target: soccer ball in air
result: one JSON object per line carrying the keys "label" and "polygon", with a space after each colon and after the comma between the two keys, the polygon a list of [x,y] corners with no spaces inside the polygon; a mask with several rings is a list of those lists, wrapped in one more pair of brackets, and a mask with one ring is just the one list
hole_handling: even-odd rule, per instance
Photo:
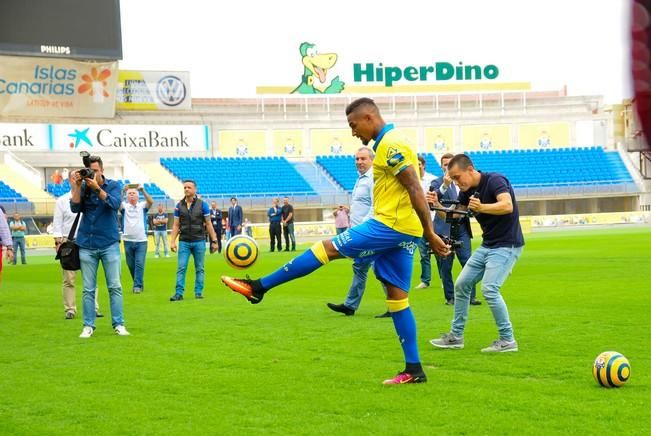
{"label": "soccer ball in air", "polygon": [[237,235],[230,238],[226,243],[224,251],[224,256],[227,263],[232,267],[238,269],[244,269],[253,265],[257,260],[259,253],[259,249],[255,240],[249,236],[243,235]]}
{"label": "soccer ball in air", "polygon": [[607,351],[600,354],[595,360],[593,366],[593,375],[595,379],[601,386],[609,388],[614,387],[619,387],[626,383],[630,377],[631,368],[628,359],[618,352],[612,351]]}

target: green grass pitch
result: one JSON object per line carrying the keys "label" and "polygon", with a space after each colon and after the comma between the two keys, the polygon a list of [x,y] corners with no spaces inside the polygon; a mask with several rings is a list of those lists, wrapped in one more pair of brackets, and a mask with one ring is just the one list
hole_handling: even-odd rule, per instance
{"label": "green grass pitch", "polygon": [[[229,269],[220,255],[207,256],[205,300],[194,300],[191,286],[183,302],[169,303],[174,288],[176,259],[147,259],[144,294],[133,295],[126,265],[123,270],[125,316],[131,337],[117,337],[111,330],[106,287],[100,275],[100,306],[106,317],[98,320],[95,335],[87,341],[79,339],[82,320],[64,321],[58,264],[50,257],[29,257],[27,266],[5,266],[0,287],[0,434],[531,434],[641,434],[649,432],[651,387],[649,320],[651,312],[651,227],[528,234],[525,251],[503,289],[521,351],[487,356],[478,351],[496,338],[496,329],[487,304],[471,308],[464,350],[435,350],[427,341],[448,330],[453,308],[445,306],[438,279],[429,290],[412,290],[410,299],[417,321],[421,357],[429,378],[428,384],[387,387],[380,382],[403,368],[402,355],[391,320],[372,317],[386,310],[378,281],[371,277],[361,308],[352,318],[328,311],[325,302],[342,303],[352,276],[349,260],[337,260],[309,276],[272,290],[261,304],[255,307],[220,284],[219,275],[240,273]],[[593,358],[606,349],[619,351],[631,360],[631,381],[621,389],[600,388],[591,377]],[[261,259],[248,273],[255,277],[271,271],[290,259],[289,253],[267,253],[263,242]],[[417,256],[412,283],[418,283],[419,268]],[[191,267],[188,283],[194,281]]]}

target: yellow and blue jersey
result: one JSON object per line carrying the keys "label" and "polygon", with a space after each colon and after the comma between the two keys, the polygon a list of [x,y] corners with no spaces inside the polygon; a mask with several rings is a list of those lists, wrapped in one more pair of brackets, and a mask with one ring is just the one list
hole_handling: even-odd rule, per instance
{"label": "yellow and blue jersey", "polygon": [[416,151],[400,133],[394,129],[392,124],[387,124],[380,133],[373,148],[376,154],[373,164],[374,186],[373,194],[375,219],[390,228],[401,233],[414,236],[422,236],[423,230],[419,217],[413,207],[408,193],[406,189],[397,178],[397,175],[412,165],[417,175],[419,171]]}

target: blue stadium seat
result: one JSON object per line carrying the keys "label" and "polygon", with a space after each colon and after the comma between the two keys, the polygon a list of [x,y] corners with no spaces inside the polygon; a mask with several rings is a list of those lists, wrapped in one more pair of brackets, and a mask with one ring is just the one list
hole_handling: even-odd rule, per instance
{"label": "blue stadium seat", "polygon": [[617,152],[606,152],[602,147],[580,147],[575,148],[529,149],[531,150],[512,151],[495,156],[479,151],[467,152],[478,169],[485,171],[497,171],[507,176],[515,187],[542,187],[588,185],[602,185],[634,182]]}
{"label": "blue stadium seat", "polygon": [[283,157],[257,157],[253,158],[227,157],[208,158],[203,160],[197,160],[188,166],[182,167],[177,166],[178,158],[161,158],[160,163],[179,179],[192,178],[197,182],[198,192],[205,196],[254,195],[288,195],[293,194],[316,195],[316,193],[306,180],[299,174],[291,163]]}

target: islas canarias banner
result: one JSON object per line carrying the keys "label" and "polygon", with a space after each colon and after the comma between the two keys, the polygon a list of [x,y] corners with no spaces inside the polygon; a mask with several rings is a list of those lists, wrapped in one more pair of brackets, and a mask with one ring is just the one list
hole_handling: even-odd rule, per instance
{"label": "islas canarias banner", "polygon": [[117,77],[117,62],[82,62],[63,59],[55,59],[28,57],[0,56],[0,116],[57,117],[112,118],[115,113],[115,100]]}

